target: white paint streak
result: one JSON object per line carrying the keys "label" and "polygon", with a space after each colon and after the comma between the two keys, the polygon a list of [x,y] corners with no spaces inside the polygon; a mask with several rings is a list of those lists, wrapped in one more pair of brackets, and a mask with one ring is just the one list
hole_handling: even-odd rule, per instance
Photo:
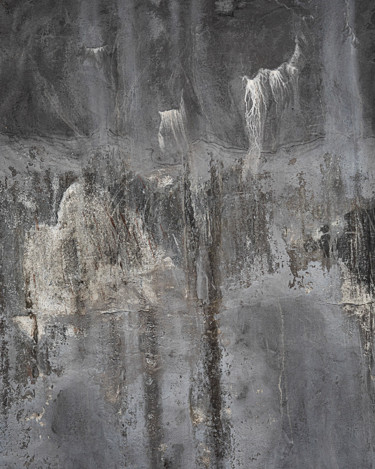
{"label": "white paint streak", "polygon": [[159,146],[162,152],[168,151],[169,147],[176,148],[182,150],[186,149],[188,140],[186,133],[186,116],[183,98],[182,97],[179,109],[168,110],[159,112],[161,118],[158,135]]}
{"label": "white paint streak", "polygon": [[265,124],[268,111],[272,102],[276,103],[278,110],[282,110],[296,91],[298,80],[298,76],[301,69],[303,56],[298,40],[296,40],[294,52],[289,61],[282,63],[276,70],[264,69],[260,69],[255,77],[251,79],[246,76],[242,77],[245,84],[245,116],[247,129],[249,137],[249,154],[259,157],[261,151]]}

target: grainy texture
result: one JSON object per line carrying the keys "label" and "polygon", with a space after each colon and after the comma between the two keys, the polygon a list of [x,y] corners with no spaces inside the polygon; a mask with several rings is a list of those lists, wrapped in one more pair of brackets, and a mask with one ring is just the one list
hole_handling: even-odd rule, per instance
{"label": "grainy texture", "polygon": [[374,322],[375,216],[375,3],[370,0],[35,0],[4,0],[0,2],[0,306],[0,407],[0,467],[40,469],[153,469],[374,468],[375,422]]}

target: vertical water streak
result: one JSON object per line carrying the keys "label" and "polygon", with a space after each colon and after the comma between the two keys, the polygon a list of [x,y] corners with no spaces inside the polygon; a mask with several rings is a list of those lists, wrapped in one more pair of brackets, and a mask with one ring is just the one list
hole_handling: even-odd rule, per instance
{"label": "vertical water streak", "polygon": [[359,45],[354,29],[355,19],[355,0],[333,0],[324,3],[322,9],[324,34],[322,46],[323,70],[323,89],[325,105],[325,130],[327,151],[340,153],[343,158],[347,169],[345,173],[349,196],[359,189],[354,187],[353,180],[360,166],[359,156],[363,125],[362,101],[359,83],[359,73],[357,49]]}

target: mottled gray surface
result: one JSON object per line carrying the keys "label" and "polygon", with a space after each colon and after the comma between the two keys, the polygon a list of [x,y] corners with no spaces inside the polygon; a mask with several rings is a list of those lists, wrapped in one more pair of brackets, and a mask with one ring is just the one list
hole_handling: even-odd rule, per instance
{"label": "mottled gray surface", "polygon": [[10,469],[230,468],[347,469],[374,467],[374,369],[375,165],[375,4],[370,0],[33,0],[3,0],[0,4],[0,113],[1,359],[0,467]]}

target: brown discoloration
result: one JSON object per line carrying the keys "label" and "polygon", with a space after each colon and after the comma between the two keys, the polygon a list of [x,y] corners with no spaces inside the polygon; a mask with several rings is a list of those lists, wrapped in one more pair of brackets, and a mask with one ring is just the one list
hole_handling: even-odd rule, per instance
{"label": "brown discoloration", "polygon": [[[29,286],[30,286],[30,277],[31,276],[27,275],[25,277],[25,305],[26,311],[32,311],[33,303],[31,298],[31,294]],[[34,285],[35,288],[35,283]],[[35,278],[34,281],[35,282]]]}
{"label": "brown discoloration", "polygon": [[109,216],[110,220],[113,227],[116,232],[117,232],[117,228],[113,218],[110,214]]}
{"label": "brown discoloration", "polygon": [[[8,352],[7,328],[5,317],[0,317],[0,336],[1,340],[0,351],[1,349],[0,363],[1,390],[1,412],[6,419],[8,413],[10,409],[10,404],[11,400],[9,395],[10,391],[10,364]],[[1,293],[1,303],[4,296]]]}
{"label": "brown discoloration", "polygon": [[196,259],[198,258],[199,248],[199,232],[195,218],[195,213],[193,205],[193,198],[191,184],[189,177],[189,162],[186,160],[184,173],[183,186],[184,195],[183,206],[184,228],[184,247],[187,275],[187,285],[189,298],[193,300],[197,300],[196,291],[197,274],[196,269]]}
{"label": "brown discoloration", "polygon": [[[195,432],[204,431],[205,448],[209,449],[209,460],[202,446],[198,445],[198,464],[206,465],[208,460],[212,467],[223,468],[230,449],[229,427],[223,416],[223,392],[221,384],[221,365],[222,353],[219,338],[218,315],[220,311],[222,299],[221,291],[222,281],[221,275],[222,221],[223,199],[223,183],[220,165],[211,162],[210,173],[210,181],[205,184],[203,194],[199,193],[199,209],[195,207],[196,202],[189,183],[185,187],[185,245],[188,269],[188,284],[190,288],[190,298],[194,298],[197,303],[197,310],[203,317],[203,333],[201,341],[201,362],[202,370],[198,374],[190,391],[190,417]],[[197,289],[197,273],[198,257],[200,257],[207,280],[207,295],[205,299],[198,300],[199,295]],[[198,228],[198,221],[202,217],[203,225]]]}
{"label": "brown discoloration", "polygon": [[38,330],[37,318],[35,314],[30,312],[29,315],[29,316],[33,323],[32,328],[31,335],[36,345],[38,344],[39,337]]}
{"label": "brown discoloration", "polygon": [[126,220],[124,216],[120,211],[119,213],[120,217],[124,225],[129,236],[131,236]]}
{"label": "brown discoloration", "polygon": [[155,259],[155,257],[154,250],[153,250],[150,239],[148,239],[148,243],[152,254]]}
{"label": "brown discoloration", "polygon": [[222,176],[212,162],[210,187],[208,191],[209,231],[211,236],[208,242],[208,267],[207,271],[208,281],[208,304],[203,307],[205,323],[204,344],[204,367],[208,382],[209,400],[210,404],[208,417],[210,421],[208,433],[211,446],[215,459],[215,467],[221,468],[229,449],[228,431],[222,419],[221,361],[222,355],[219,339],[219,331],[217,319],[222,301],[221,286],[220,255],[222,234],[221,230],[222,198]]}

